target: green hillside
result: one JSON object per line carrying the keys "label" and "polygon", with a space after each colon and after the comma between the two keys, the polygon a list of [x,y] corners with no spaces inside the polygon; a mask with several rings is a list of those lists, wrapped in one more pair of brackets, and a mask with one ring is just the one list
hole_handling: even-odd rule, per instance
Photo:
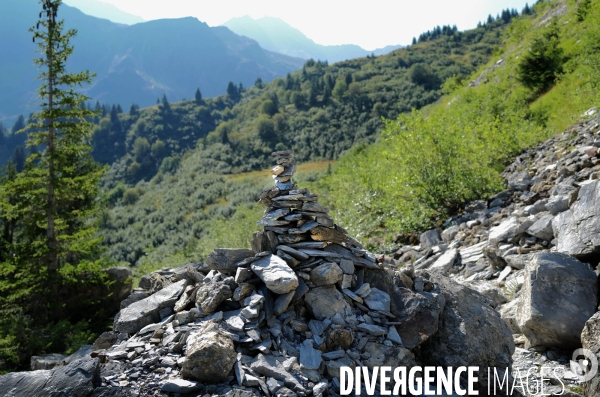
{"label": "green hillside", "polygon": [[514,20],[507,31],[507,35],[489,63],[476,74],[477,78],[470,84],[454,84],[452,92],[433,107],[388,121],[380,140],[374,145],[356,147],[337,162],[331,174],[318,182],[313,190],[325,193],[330,204],[335,210],[336,219],[361,239],[382,248],[407,237],[410,233],[438,225],[452,212],[459,211],[465,201],[486,197],[503,189],[500,173],[507,162],[518,152],[561,131],[581,117],[584,112],[599,103],[600,67],[600,2],[596,0],[537,2],[534,15]]}
{"label": "green hillside", "polygon": [[[439,27],[421,36],[420,43],[384,56],[355,59],[330,65],[309,59],[301,70],[267,84],[258,81],[251,87],[243,89],[231,84],[227,96],[174,103],[163,102],[151,108],[121,113],[116,109],[105,109],[106,115],[98,121],[94,136],[94,155],[99,160],[112,165],[104,181],[112,207],[103,218],[103,231],[110,258],[131,264],[159,266],[161,262],[172,265],[171,255],[179,254],[179,261],[202,258],[215,245],[233,245],[238,231],[243,236],[242,225],[253,230],[252,220],[261,215],[259,210],[246,211],[257,199],[261,188],[267,181],[254,178],[230,178],[226,176],[269,168],[272,150],[293,149],[297,163],[336,159],[354,146],[371,144],[377,140],[384,125],[382,117],[391,118],[435,102],[450,85],[444,81],[460,82],[489,60],[495,46],[500,44],[508,21],[499,18],[470,31],[460,32],[450,27]],[[319,171],[304,172],[306,180],[312,180]]]}

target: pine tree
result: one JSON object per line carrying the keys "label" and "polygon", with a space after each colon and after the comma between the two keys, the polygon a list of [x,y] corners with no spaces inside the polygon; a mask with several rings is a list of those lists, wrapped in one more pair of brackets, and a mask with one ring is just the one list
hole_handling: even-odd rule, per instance
{"label": "pine tree", "polygon": [[203,104],[203,100],[202,95],[199,88],[198,87],[195,93],[195,102],[198,106],[199,105]]}
{"label": "pine tree", "polygon": [[[41,0],[43,9],[36,27],[30,28],[40,56],[33,61],[41,68],[38,78],[42,83],[38,90],[42,110],[36,114],[26,129],[28,133],[27,145],[31,150],[23,171],[4,181],[0,194],[0,218],[14,222],[11,240],[4,243],[10,254],[0,253],[0,326],[5,330],[9,321],[17,322],[27,329],[44,329],[61,320],[78,321],[91,313],[82,313],[84,302],[63,301],[65,294],[77,285],[84,283],[102,283],[99,249],[100,240],[96,236],[96,230],[89,221],[96,212],[99,181],[103,171],[92,159],[87,141],[93,127],[89,121],[95,114],[81,105],[89,98],[74,90],[92,79],[90,72],[68,73],[66,69],[67,60],[74,50],[69,41],[77,34],[75,30],[64,31],[64,22],[56,19],[61,0]],[[12,348],[20,351],[7,360],[17,364],[28,358],[22,354],[31,352],[33,346],[41,342],[16,336]],[[63,339],[44,342],[46,348],[61,348],[53,343],[66,343]],[[7,352],[3,338],[0,342],[0,354],[6,358]],[[12,332],[22,332],[13,328]]]}

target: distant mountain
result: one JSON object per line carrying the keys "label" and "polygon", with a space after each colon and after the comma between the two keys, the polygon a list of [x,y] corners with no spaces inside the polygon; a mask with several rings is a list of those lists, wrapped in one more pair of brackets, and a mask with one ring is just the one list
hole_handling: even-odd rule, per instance
{"label": "distant mountain", "polygon": [[382,55],[402,47],[399,45],[389,46],[373,51],[367,51],[357,45],[349,44],[328,46],[318,44],[304,35],[301,31],[291,26],[282,20],[274,17],[264,17],[256,20],[248,16],[234,18],[223,24],[237,34],[249,37],[257,41],[264,49],[295,57],[333,62],[366,56],[371,54]]}
{"label": "distant mountain", "polygon": [[64,0],[63,3],[76,8],[88,15],[103,19],[107,19],[113,22],[122,24],[131,25],[145,21],[140,17],[123,11],[111,4],[96,0]]}
{"label": "distant mountain", "polygon": [[[85,93],[93,99],[107,103],[118,103],[127,108],[134,102],[143,107],[153,105],[164,93],[172,101],[193,97],[197,86],[206,98],[225,93],[229,81],[249,87],[259,77],[266,82],[302,67],[304,60],[267,51],[260,47],[257,42],[246,37],[238,36],[224,27],[212,28],[195,18],[165,19],[146,22],[128,26],[86,15],[76,8],[63,5],[59,11],[59,18],[64,19],[67,28],[75,28],[79,31],[72,43],[75,49],[67,68],[72,71],[89,70],[98,74],[92,86],[85,88]],[[28,29],[35,24],[41,7],[36,0],[1,0],[0,5],[0,84],[0,119],[14,119],[15,115],[31,112],[36,104],[37,71],[31,62],[37,48],[33,43]]]}

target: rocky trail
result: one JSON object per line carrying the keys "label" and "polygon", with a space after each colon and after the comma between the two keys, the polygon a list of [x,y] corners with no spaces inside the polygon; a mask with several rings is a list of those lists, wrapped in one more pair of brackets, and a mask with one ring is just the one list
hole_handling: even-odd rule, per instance
{"label": "rocky trail", "polygon": [[[521,154],[504,172],[508,189],[486,200],[467,203],[463,212],[449,219],[441,228],[422,233],[418,245],[400,247],[393,255],[377,255],[366,250],[329,216],[327,209],[318,203],[318,196],[292,183],[295,168],[291,152],[275,152],[274,187],[262,193],[260,201],[267,208],[249,249],[217,247],[204,263],[193,263],[178,269],[163,269],[143,277],[138,288],[123,301],[112,332],[106,332],[91,346],[85,346],[73,357],[51,356],[32,358],[32,372],[11,373],[0,378],[0,396],[181,396],[276,397],[340,395],[340,368],[390,366],[495,367],[502,376],[506,368],[512,368],[511,380],[530,386],[524,394],[537,395],[542,383],[545,395],[600,396],[600,375],[584,382],[581,362],[573,361],[573,351],[582,346],[600,358],[600,315],[598,311],[598,264],[600,260],[600,118],[591,111],[587,118],[563,133]],[[479,380],[481,395],[486,395],[488,380],[482,370]],[[555,368],[551,374],[540,373],[543,366]]]}

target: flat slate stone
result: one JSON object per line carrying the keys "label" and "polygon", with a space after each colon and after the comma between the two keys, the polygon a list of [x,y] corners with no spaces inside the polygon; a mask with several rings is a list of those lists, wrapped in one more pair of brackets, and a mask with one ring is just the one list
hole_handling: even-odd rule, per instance
{"label": "flat slate stone", "polygon": [[305,260],[308,259],[310,255],[290,247],[286,245],[279,245],[277,248],[282,251],[296,258],[301,260]]}
{"label": "flat slate stone", "polygon": [[254,256],[254,252],[248,249],[232,248],[215,248],[206,259],[206,263],[210,268],[212,270],[217,270],[225,272],[235,272],[237,268],[237,264],[246,258]]}
{"label": "flat slate stone", "polygon": [[331,253],[335,253],[339,255],[339,257],[350,260],[357,266],[360,266],[370,268],[380,268],[375,262],[370,260],[367,258],[358,256],[348,249],[338,244],[330,244],[323,250]]}
{"label": "flat slate stone", "polygon": [[300,346],[300,363],[304,368],[311,369],[318,369],[322,361],[321,355],[320,351],[313,348],[313,343],[310,339],[306,339]]}
{"label": "flat slate stone", "polygon": [[370,335],[377,336],[381,336],[387,334],[388,330],[384,327],[378,326],[379,325],[361,323],[357,325],[357,329],[361,331],[369,333]]}
{"label": "flat slate stone", "polygon": [[114,331],[132,334],[140,330],[144,327],[150,324],[160,322],[160,317],[159,312],[163,309],[174,305],[187,285],[188,281],[184,279],[166,287],[145,299],[134,303],[123,309],[115,319],[114,324]]}

